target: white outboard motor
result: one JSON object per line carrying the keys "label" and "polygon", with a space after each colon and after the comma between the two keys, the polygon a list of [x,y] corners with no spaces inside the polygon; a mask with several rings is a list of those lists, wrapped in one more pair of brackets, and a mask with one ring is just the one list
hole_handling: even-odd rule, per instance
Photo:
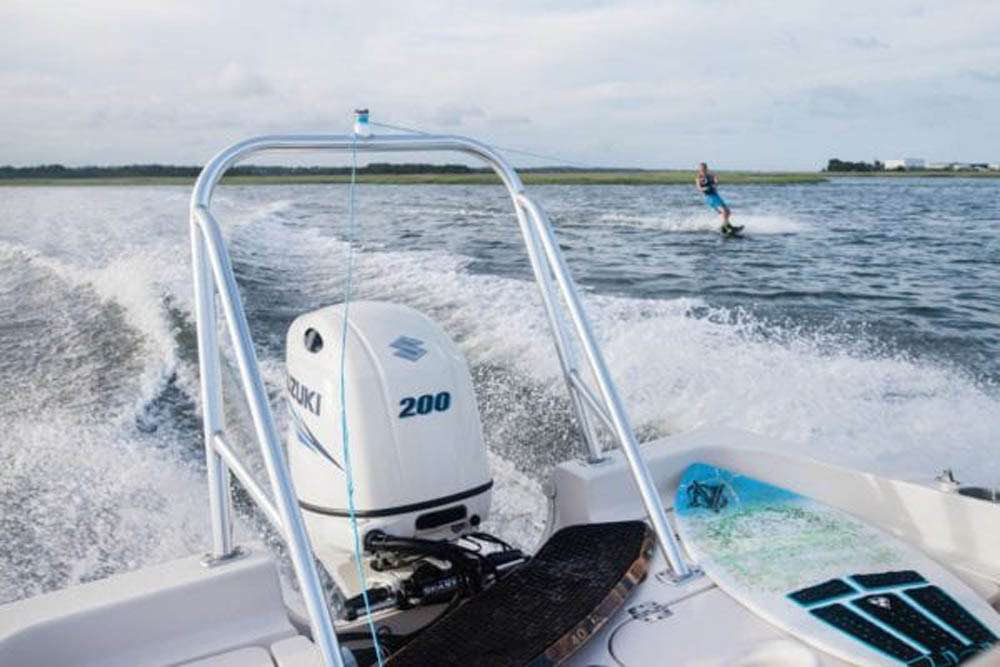
{"label": "white outboard motor", "polygon": [[[488,514],[492,485],[477,405],[467,364],[452,341],[436,323],[412,308],[390,303],[362,301],[349,303],[343,375],[347,427],[354,491],[354,505],[361,539],[376,530],[398,537],[453,538],[474,530]],[[353,560],[354,542],[349,516],[341,418],[341,346],[344,308],[339,304],[302,315],[291,324],[287,337],[287,392],[291,414],[288,452],[294,484],[315,552],[345,594],[359,592]]]}

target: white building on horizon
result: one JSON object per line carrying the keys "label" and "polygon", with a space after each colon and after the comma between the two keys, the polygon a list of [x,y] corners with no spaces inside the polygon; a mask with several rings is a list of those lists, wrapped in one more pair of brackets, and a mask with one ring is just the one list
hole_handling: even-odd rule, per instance
{"label": "white building on horizon", "polygon": [[925,169],[925,162],[923,159],[913,158],[904,158],[900,159],[888,159],[884,161],[884,170],[900,170],[921,169]]}
{"label": "white building on horizon", "polygon": [[927,162],[925,168],[929,170],[942,170],[963,171],[967,170],[988,171],[1000,171],[1000,163],[989,163],[983,162],[969,163],[950,161],[952,162]]}

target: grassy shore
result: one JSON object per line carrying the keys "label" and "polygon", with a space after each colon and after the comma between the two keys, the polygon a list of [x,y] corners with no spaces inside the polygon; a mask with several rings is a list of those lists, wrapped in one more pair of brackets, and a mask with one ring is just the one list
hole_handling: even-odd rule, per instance
{"label": "grassy shore", "polygon": [[[526,185],[691,185],[694,179],[694,172],[672,171],[583,171],[558,172],[529,171],[520,174]],[[0,179],[0,186],[54,186],[193,185],[194,180],[186,177],[97,177],[93,178],[52,178]],[[499,178],[491,173],[428,173],[424,174],[371,174],[358,176],[358,182],[368,184],[454,184],[459,185],[500,184]],[[754,184],[767,184],[780,185],[824,182],[826,177],[818,173],[768,172],[719,172],[720,181],[725,185]],[[281,175],[277,176],[237,176],[224,178],[222,184],[237,185],[252,184],[256,185],[315,184],[349,183],[349,175]]]}
{"label": "grassy shore", "polygon": [[[777,185],[822,183],[832,178],[856,177],[867,178],[887,177],[892,178],[930,177],[953,178],[1000,178],[1000,172],[946,171],[933,171],[905,172],[753,172],[749,171],[717,172],[722,185]],[[525,185],[692,185],[695,172],[677,171],[581,171],[559,172],[529,171],[520,174]],[[193,177],[165,177],[28,178],[0,179],[0,186],[99,186],[194,185]],[[376,174],[358,175],[358,182],[366,184],[443,184],[465,185],[500,184],[499,178],[491,173],[418,173],[414,174]],[[223,179],[222,185],[342,184],[350,181],[349,175],[267,175],[263,176],[234,176]]]}

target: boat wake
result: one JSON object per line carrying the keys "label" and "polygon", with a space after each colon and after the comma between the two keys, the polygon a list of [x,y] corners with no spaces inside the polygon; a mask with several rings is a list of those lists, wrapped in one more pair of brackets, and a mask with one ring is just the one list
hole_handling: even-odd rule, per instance
{"label": "boat wake", "polygon": [[[162,213],[163,200],[182,211],[185,194],[165,188],[139,192],[139,216],[134,202],[106,218],[90,220],[87,235],[65,241],[36,230],[0,242],[0,265],[10,278],[0,290],[0,367],[6,380],[0,388],[0,413],[7,428],[0,449],[0,521],[7,537],[0,551],[0,603],[207,549],[210,542],[199,422],[187,228],[181,215]],[[869,331],[827,332],[771,321],[699,298],[641,298],[586,292],[583,299],[636,428],[646,439],[718,423],[792,442],[804,452],[829,461],[897,475],[929,476],[951,466],[962,481],[995,485],[1000,479],[1000,459],[991,455],[1000,426],[1000,392],[996,386],[949,365],[888,347]],[[448,250],[405,252],[370,243],[355,254],[354,298],[394,300],[422,311],[442,325],[469,360],[496,482],[489,530],[522,547],[534,547],[541,533],[541,474],[550,464],[580,451],[536,286],[519,278],[473,271],[471,258]],[[227,191],[221,208],[240,221],[225,228],[280,432],[285,432],[283,349],[285,328],[297,314],[342,299],[346,245],[336,234],[336,215],[316,204],[321,213],[258,201],[242,203]],[[685,232],[714,229],[716,220],[702,211],[678,218],[624,216],[604,222]],[[752,233],[789,234],[809,229],[789,216],[740,216]],[[71,217],[80,203],[61,192],[48,217]],[[259,522],[241,521],[243,536],[260,536]],[[29,219],[27,209],[5,213]]]}

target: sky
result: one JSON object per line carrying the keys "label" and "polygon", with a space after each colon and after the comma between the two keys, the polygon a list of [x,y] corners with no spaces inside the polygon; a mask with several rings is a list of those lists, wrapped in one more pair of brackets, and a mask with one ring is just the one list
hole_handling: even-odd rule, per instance
{"label": "sky", "polygon": [[850,161],[915,157],[935,161],[1000,162],[1000,3],[994,0],[933,2],[889,0],[682,0],[607,2],[593,0],[436,2],[257,0],[1,0],[0,5],[0,165],[164,163],[201,164],[226,145],[251,135],[276,132],[348,132],[354,107],[368,106],[375,121],[427,131],[468,135],[496,145],[556,157],[548,161],[510,153],[515,164],[530,166],[555,163],[646,168],[690,168],[700,160],[720,169],[820,169],[831,156]]}

